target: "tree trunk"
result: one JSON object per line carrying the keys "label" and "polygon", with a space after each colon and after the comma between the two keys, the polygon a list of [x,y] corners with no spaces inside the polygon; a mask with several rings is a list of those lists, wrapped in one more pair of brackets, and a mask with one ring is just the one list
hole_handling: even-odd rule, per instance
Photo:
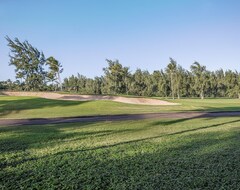
{"label": "tree trunk", "polygon": [[204,99],[204,92],[202,90],[200,95],[201,99]]}
{"label": "tree trunk", "polygon": [[62,84],[60,76],[60,73],[58,71],[57,75],[58,73],[58,79],[60,87],[61,92],[62,90]]}
{"label": "tree trunk", "polygon": [[178,99],[180,99],[180,88],[178,84],[178,92],[177,90]]}
{"label": "tree trunk", "polygon": [[173,101],[175,99],[174,95],[174,91],[173,80],[173,73],[171,73],[171,83],[172,97]]}

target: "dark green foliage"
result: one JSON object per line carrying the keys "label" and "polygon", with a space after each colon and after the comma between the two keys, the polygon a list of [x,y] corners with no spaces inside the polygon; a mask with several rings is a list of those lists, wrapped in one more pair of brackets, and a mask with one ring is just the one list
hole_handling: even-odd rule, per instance
{"label": "dark green foliage", "polygon": [[207,71],[205,66],[201,66],[198,62],[194,62],[191,66],[191,70],[193,74],[194,78],[194,88],[197,93],[201,98],[202,99],[204,99],[206,92],[207,89],[209,84],[209,72]]}
{"label": "dark green foliage", "polygon": [[129,73],[129,68],[122,66],[117,59],[116,61],[107,60],[109,67],[105,68],[104,67],[105,75],[100,77],[96,77],[93,79],[88,78],[79,74],[77,77],[73,75],[69,78],[65,78],[63,83],[65,91],[74,91],[83,94],[122,94],[144,96],[154,96],[178,98],[185,97],[199,97],[203,99],[206,97],[221,97],[240,98],[240,73],[229,70],[225,72],[222,69],[211,72],[207,70],[205,66],[200,65],[198,62],[194,62],[191,66],[191,71],[186,70],[179,65],[178,65],[176,61],[170,58],[170,62],[165,70],[155,71],[152,74],[145,70],[137,69],[133,74]]}
{"label": "dark green foliage", "polygon": [[18,38],[15,38],[14,41],[9,38],[10,37],[6,37],[7,42],[8,40],[8,45],[11,49],[10,60],[10,65],[11,65],[15,66],[16,78],[22,80],[24,80],[25,85],[24,85],[26,90],[42,90],[45,84],[46,84],[46,80],[47,72],[44,71],[45,59],[44,54],[31,45],[28,41],[20,42]]}
{"label": "dark green foliage", "polygon": [[146,71],[142,71],[141,69],[137,69],[135,73],[133,75],[132,85],[130,87],[130,93],[136,95],[142,96],[147,95],[148,88],[150,88],[150,86],[147,86],[147,79],[151,77],[150,76],[148,72]]}
{"label": "dark green foliage", "polygon": [[88,78],[82,75],[78,74],[78,76],[76,76],[72,75],[71,77],[67,78],[64,79],[63,88],[66,91],[72,92],[76,92],[82,94],[102,94],[103,89],[104,85],[103,78],[101,77],[95,77],[94,79]]}
{"label": "dark green foliage", "polygon": [[[18,80],[19,85],[13,90],[37,91],[52,90],[56,90],[59,86],[61,89],[60,73],[63,71],[62,66],[54,57],[50,57],[46,60],[44,54],[34,47],[27,41],[21,42],[17,37],[13,40],[7,36],[6,39],[11,52],[10,57],[10,61],[9,65],[15,66],[16,79],[20,79]],[[48,82],[51,82],[51,85],[48,85]],[[57,82],[57,85],[54,85],[54,82]],[[9,86],[8,89],[12,89]]]}
{"label": "dark green foliage", "polygon": [[127,89],[126,82],[127,79],[129,74],[129,68],[125,67],[124,67],[120,64],[118,60],[114,61],[106,59],[107,62],[109,66],[103,69],[105,74],[107,93],[110,94],[121,94],[125,93]]}
{"label": "dark green foliage", "polygon": [[21,84],[19,80],[13,81],[12,82],[9,78],[7,81],[0,81],[0,90],[21,90],[23,89],[23,85],[22,82]]}
{"label": "dark green foliage", "polygon": [[229,96],[229,97],[233,97],[232,96],[240,98],[240,76],[238,72],[234,72],[230,70],[228,70],[225,75],[226,75],[225,80],[226,80],[227,88],[227,92]]}
{"label": "dark green foliage", "polygon": [[47,76],[49,80],[49,81],[53,82],[51,83],[57,82],[57,87],[59,86],[62,91],[62,84],[60,76],[60,73],[64,72],[63,71],[62,64],[61,66],[60,62],[53,57],[52,56],[50,57],[46,60],[46,65],[50,66],[49,67],[49,73],[48,71]]}

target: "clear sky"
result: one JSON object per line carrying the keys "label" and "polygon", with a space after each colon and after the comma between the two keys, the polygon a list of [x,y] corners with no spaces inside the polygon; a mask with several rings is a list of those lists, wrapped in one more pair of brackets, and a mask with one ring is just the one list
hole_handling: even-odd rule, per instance
{"label": "clear sky", "polygon": [[136,68],[146,69],[151,72],[157,70],[165,68],[169,61],[169,57],[173,58],[187,70],[195,60],[206,66],[210,70],[220,69],[219,68],[236,70],[240,71],[240,0],[41,0],[37,1],[29,0],[0,0],[0,80],[15,79],[14,70],[14,66],[8,66],[9,60],[9,49],[6,41],[4,37],[7,35],[11,38],[18,37],[21,41],[27,40],[34,46],[43,51],[46,57],[53,56],[61,62],[64,67],[63,77],[78,73],[91,77],[102,75],[102,68],[107,66],[105,59],[119,59],[124,66],[129,66],[133,72]]}

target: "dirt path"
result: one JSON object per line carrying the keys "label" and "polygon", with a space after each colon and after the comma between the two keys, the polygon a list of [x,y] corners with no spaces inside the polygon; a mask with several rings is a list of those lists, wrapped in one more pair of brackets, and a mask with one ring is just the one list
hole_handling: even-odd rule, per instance
{"label": "dirt path", "polygon": [[67,123],[88,122],[110,121],[116,121],[135,120],[150,119],[157,118],[161,119],[162,118],[183,119],[205,118],[227,117],[240,117],[240,111],[235,111],[231,112],[192,112],[170,113],[161,113],[139,114],[134,114],[118,115],[114,115],[92,116],[70,117],[55,118],[51,118],[29,119],[0,119],[0,126],[21,125],[35,125],[52,124]]}
{"label": "dirt path", "polygon": [[111,96],[91,95],[78,95],[62,94],[50,92],[3,92],[3,94],[10,96],[33,96],[50,99],[66,100],[79,101],[85,101],[102,100],[106,100],[118,102],[131,104],[148,105],[178,105],[180,104],[168,102],[166,101],[148,98],[132,98],[117,96]]}

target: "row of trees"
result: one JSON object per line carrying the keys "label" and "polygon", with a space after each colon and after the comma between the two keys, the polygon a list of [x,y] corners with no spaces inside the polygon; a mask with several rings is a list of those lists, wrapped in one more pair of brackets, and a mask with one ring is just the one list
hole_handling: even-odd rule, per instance
{"label": "row of trees", "polygon": [[108,67],[104,68],[104,76],[98,77],[91,79],[79,74],[76,76],[72,75],[71,77],[64,79],[63,86],[65,91],[74,91],[83,94],[124,94],[144,96],[154,96],[178,98],[185,97],[199,97],[203,99],[206,97],[236,97],[240,98],[240,73],[231,70],[223,71],[222,69],[214,71],[208,71],[205,66],[203,66],[197,62],[195,62],[191,65],[190,70],[186,70],[173,59],[171,57],[170,62],[164,70],[159,70],[152,73],[138,69],[134,73],[130,73],[129,67],[123,67],[118,60],[114,61],[107,59]]}
{"label": "row of trees", "polygon": [[27,91],[32,90],[46,90],[50,87],[56,88],[61,87],[62,83],[61,84],[60,74],[63,71],[62,66],[59,61],[58,61],[52,56],[46,59],[43,53],[36,48],[31,45],[28,41],[20,42],[18,38],[16,38],[13,40],[7,36],[6,39],[10,48],[10,61],[9,65],[15,66],[16,77],[17,81],[15,83],[19,89],[25,90]]}
{"label": "row of trees", "polygon": [[63,83],[61,82],[60,75],[63,71],[62,64],[52,56],[46,59],[43,53],[33,46],[27,41],[21,42],[16,38],[12,41],[8,36],[6,39],[10,48],[10,65],[15,66],[16,77],[16,81],[9,80],[0,82],[0,89],[11,90],[40,91],[58,90],[73,91],[83,94],[123,94],[145,96],[156,96],[177,98],[186,97],[198,97],[202,98],[209,97],[236,97],[240,98],[240,73],[231,70],[223,71],[222,69],[214,71],[208,71],[205,66],[195,62],[191,65],[190,70],[186,70],[173,59],[171,57],[168,65],[164,70],[160,70],[150,73],[145,70],[138,69],[133,73],[130,72],[129,67],[125,67],[117,60],[106,59],[108,66],[103,69],[105,75],[91,79],[79,74],[76,76],[73,75],[67,78],[65,78]]}

